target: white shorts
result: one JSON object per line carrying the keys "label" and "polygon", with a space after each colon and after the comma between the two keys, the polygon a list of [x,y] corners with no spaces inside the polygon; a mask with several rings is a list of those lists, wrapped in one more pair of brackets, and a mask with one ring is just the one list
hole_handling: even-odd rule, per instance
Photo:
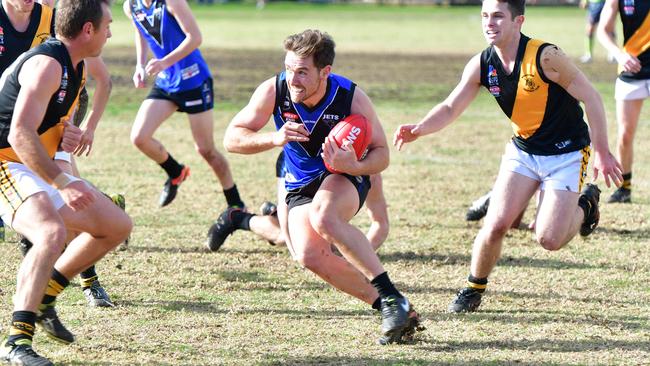
{"label": "white shorts", "polygon": [[587,167],[590,155],[590,147],[588,146],[581,150],[563,154],[546,156],[529,154],[516,147],[513,142],[509,142],[506,146],[505,152],[502,158],[500,170],[505,171],[514,172],[523,175],[539,182],[541,191],[546,189],[562,191],[580,192],[587,174]]}
{"label": "white shorts", "polygon": [[650,79],[637,80],[633,81],[624,81],[617,77],[615,87],[615,99],[624,101],[627,100],[634,100],[645,99],[650,97]]}
{"label": "white shorts", "polygon": [[71,164],[72,157],[70,153],[63,151],[58,151],[55,153],[54,160],[58,160],[65,161]]}
{"label": "white shorts", "polygon": [[[57,210],[63,206],[64,202],[57,189],[50,185],[24,165],[20,163],[8,162],[2,162],[0,169],[0,215],[3,221],[6,225],[11,227],[15,213],[23,202],[29,197],[40,192],[46,192]],[[79,181],[80,179],[70,175],[66,175],[73,181]]]}

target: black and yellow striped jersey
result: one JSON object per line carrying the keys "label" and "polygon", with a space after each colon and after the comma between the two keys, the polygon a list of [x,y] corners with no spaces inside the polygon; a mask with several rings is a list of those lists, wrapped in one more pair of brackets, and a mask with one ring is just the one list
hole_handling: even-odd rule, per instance
{"label": "black and yellow striped jersey", "polygon": [[15,29],[9,19],[4,8],[0,1],[0,74],[23,53],[32,48],[42,43],[49,38],[54,35],[54,10],[46,6],[36,3],[31,13],[29,26],[24,32],[20,32]]}
{"label": "black and yellow striped jersey", "polygon": [[637,73],[623,72],[619,70],[620,73],[619,78],[627,81],[643,79],[650,79],[650,0],[618,0],[619,12],[623,26],[624,44],[623,49],[628,53],[638,58],[641,63],[642,67],[641,71]]}
{"label": "black and yellow striped jersey", "polygon": [[539,65],[543,48],[554,45],[531,39],[522,33],[513,70],[508,74],[492,45],[481,53],[481,84],[486,87],[495,98],[503,111],[511,121],[514,133],[513,141],[520,149],[528,153],[538,155],[557,155],[579,150],[590,144],[588,128],[583,118],[583,112],[577,100],[570,95],[564,88],[548,79]]}
{"label": "black and yellow striped jersey", "polygon": [[60,85],[49,101],[45,115],[38,129],[40,139],[50,156],[54,157],[60,142],[63,130],[63,122],[70,118],[77,104],[80,90],[84,87],[86,78],[83,60],[74,67],[66,46],[58,40],[51,38],[44,43],[22,54],[14,63],[10,65],[0,79],[0,161],[21,162],[8,141],[9,134],[16,100],[21,88],[18,79],[19,74],[25,62],[36,55],[46,55],[55,59],[61,64],[62,72],[60,76],[52,75],[60,78]]}

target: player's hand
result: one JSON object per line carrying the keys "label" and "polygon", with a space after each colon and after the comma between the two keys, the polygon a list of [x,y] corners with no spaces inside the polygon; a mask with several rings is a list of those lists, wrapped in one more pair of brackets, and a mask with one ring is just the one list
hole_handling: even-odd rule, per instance
{"label": "player's hand", "polygon": [[78,156],[82,156],[85,151],[85,156],[88,156],[91,152],[94,139],[94,131],[91,129],[82,130],[82,135],[78,147],[74,151],[74,155]]}
{"label": "player's hand", "polygon": [[326,164],[335,170],[353,175],[358,175],[354,173],[358,167],[358,163],[354,149],[352,148],[346,139],[341,147],[339,147],[335,140],[328,136],[322,145],[322,151],[321,156]]}
{"label": "player's hand", "polygon": [[141,65],[137,65],[134,73],[133,78],[134,86],[137,88],[144,88],[146,85],[146,73],[145,69]]}
{"label": "player's hand", "polygon": [[610,188],[610,179],[618,187],[620,187],[623,181],[622,172],[622,167],[612,154],[608,151],[605,153],[600,153],[596,151],[593,166],[594,181],[595,181],[601,173],[605,181],[606,186]]}
{"label": "player's hand", "polygon": [[64,124],[63,137],[62,135],[61,146],[62,150],[66,152],[71,153],[76,150],[80,143],[82,134],[82,130],[78,127],[66,121]]}
{"label": "player's hand", "polygon": [[273,146],[283,146],[289,142],[305,142],[309,141],[309,133],[302,123],[290,122],[286,122],[279,130],[274,133],[273,138]]}
{"label": "player's hand", "polygon": [[395,132],[393,140],[393,145],[397,147],[398,151],[402,149],[402,148],[405,143],[409,143],[415,141],[419,136],[419,125],[415,124],[406,124],[404,125],[400,125]]}
{"label": "player's hand", "polygon": [[64,202],[74,211],[80,211],[90,206],[96,199],[94,190],[87,184],[81,180],[70,183],[58,191],[59,192]]}
{"label": "player's hand", "polygon": [[633,73],[637,73],[641,71],[641,64],[638,58],[629,54],[625,52],[621,52],[617,54],[616,53],[615,57],[618,64],[622,67],[624,71]]}
{"label": "player's hand", "polygon": [[149,76],[153,76],[164,70],[168,67],[164,61],[160,59],[156,59],[154,58],[149,61],[145,67],[146,74]]}

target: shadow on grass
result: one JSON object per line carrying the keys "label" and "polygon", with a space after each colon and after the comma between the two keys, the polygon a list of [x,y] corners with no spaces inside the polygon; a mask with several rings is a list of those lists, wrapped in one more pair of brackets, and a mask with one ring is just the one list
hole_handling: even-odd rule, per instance
{"label": "shadow on grass", "polygon": [[[261,365],[270,366],[298,365],[296,366],[317,365],[375,365],[382,366],[405,365],[421,365],[444,366],[448,365],[465,366],[475,366],[479,364],[486,365],[499,365],[513,363],[523,366],[543,365],[547,366],[566,365],[558,363],[541,363],[537,362],[533,363],[513,360],[506,360],[490,362],[467,361],[465,362],[461,361],[447,362],[434,361],[430,359],[405,357],[392,359],[388,357],[381,358],[359,357],[331,356],[316,356],[312,357],[298,357],[284,358],[281,360],[271,360],[261,363]],[[278,356],[268,355],[267,358],[274,358]]]}
{"label": "shadow on grass", "polygon": [[511,310],[480,310],[477,312],[469,314],[451,314],[447,313],[425,314],[428,321],[461,321],[470,323],[487,321],[506,324],[551,324],[555,323],[564,324],[583,324],[602,327],[608,330],[612,334],[620,333],[626,330],[631,330],[644,329],[649,321],[650,323],[650,317],[645,316],[609,315],[605,317],[601,317],[588,313],[580,313],[561,311],[526,309],[515,309]]}
{"label": "shadow on grass", "polygon": [[[379,255],[382,262],[406,261],[421,262],[433,262],[432,265],[440,266],[445,265],[455,266],[456,265],[469,265],[471,261],[471,254],[445,253],[434,253],[428,252],[424,253],[409,251],[397,252],[380,253]],[[562,260],[533,258],[524,256],[517,257],[509,256],[503,256],[498,261],[497,266],[512,267],[525,267],[540,268],[563,269],[600,269],[607,268],[607,266]],[[618,269],[627,270],[625,267],[613,267]]]}
{"label": "shadow on grass", "polygon": [[[468,350],[484,350],[491,349],[519,351],[531,351],[564,352],[570,353],[577,352],[587,352],[610,351],[614,349],[632,351],[638,350],[643,351],[650,349],[650,341],[630,340],[632,341],[620,340],[614,340],[597,337],[592,340],[574,340],[540,339],[528,340],[524,339],[518,340],[499,339],[483,341],[479,340],[463,341],[451,341],[438,343],[432,340],[422,340],[419,344],[418,350],[429,350],[433,352],[444,352]],[[425,345],[429,342],[430,346]]]}
{"label": "shadow on grass", "polygon": [[632,239],[647,240],[650,236],[650,230],[649,228],[629,230],[630,229],[622,229],[610,228],[599,226],[597,232],[606,234],[610,235],[619,236],[625,237],[625,239]]}

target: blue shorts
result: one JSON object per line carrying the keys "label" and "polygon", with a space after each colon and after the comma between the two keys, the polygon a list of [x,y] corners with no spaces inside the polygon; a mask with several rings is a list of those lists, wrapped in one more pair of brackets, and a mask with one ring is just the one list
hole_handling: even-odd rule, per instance
{"label": "blue shorts", "polygon": [[192,114],[196,114],[213,109],[214,104],[213,97],[213,82],[212,78],[207,78],[199,87],[181,92],[169,93],[155,85],[154,85],[146,99],[156,99],[169,100],[178,106],[177,111]]}
{"label": "blue shorts", "polygon": [[587,14],[587,20],[590,24],[594,24],[599,23],[600,19],[600,15],[604,7],[605,1],[600,1],[602,2],[588,2],[587,9],[588,13]]}

